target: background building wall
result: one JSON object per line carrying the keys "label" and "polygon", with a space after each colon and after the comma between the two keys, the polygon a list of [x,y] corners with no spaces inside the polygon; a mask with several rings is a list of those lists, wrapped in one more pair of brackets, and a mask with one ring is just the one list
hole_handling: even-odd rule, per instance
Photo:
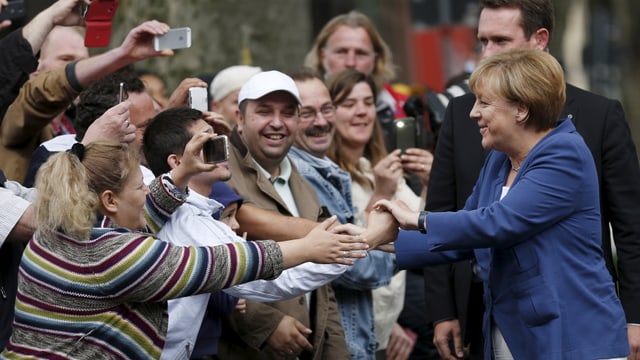
{"label": "background building wall", "polygon": [[111,46],[119,44],[130,29],[147,19],[156,19],[167,23],[172,27],[192,27],[192,48],[176,50],[174,57],[149,59],[139,63],[136,67],[152,69],[164,75],[171,89],[182,79],[205,73],[214,73],[228,66],[240,64],[252,64],[268,69],[289,69],[300,65],[308,48],[311,35],[311,26],[309,20],[309,2],[297,0],[246,1],[232,0],[189,0],[177,1],[155,0],[121,0],[115,18]]}

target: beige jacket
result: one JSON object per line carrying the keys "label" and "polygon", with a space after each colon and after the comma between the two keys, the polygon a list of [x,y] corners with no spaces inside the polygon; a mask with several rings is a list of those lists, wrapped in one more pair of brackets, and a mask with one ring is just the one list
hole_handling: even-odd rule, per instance
{"label": "beige jacket", "polygon": [[29,163],[33,152],[41,143],[50,139],[54,136],[53,128],[50,124],[53,118],[64,111],[80,93],[72,87],[65,74],[65,67],[41,74],[26,82],[21,88],[18,96],[8,109],[2,121],[0,128],[0,166],[8,179],[22,182],[27,172]]}
{"label": "beige jacket", "polygon": [[[245,314],[234,313],[223,324],[223,337],[220,342],[218,356],[222,359],[275,359],[280,358],[266,346],[266,341],[276,328],[285,314],[297,319],[313,331],[309,339],[314,348],[313,353],[303,352],[298,358],[303,359],[326,359],[331,360],[350,359],[348,352],[333,290],[330,285],[326,285],[312,292],[311,317],[307,307],[307,303],[304,296],[289,300],[269,303],[262,303],[247,301],[247,310]],[[228,183],[237,192],[243,196],[245,202],[266,209],[272,210],[287,215],[291,214],[271,183],[259,170],[235,129],[231,136],[231,155],[229,164],[235,174]],[[301,217],[317,220],[320,213],[320,205],[313,189],[292,165],[292,172],[289,183]]]}

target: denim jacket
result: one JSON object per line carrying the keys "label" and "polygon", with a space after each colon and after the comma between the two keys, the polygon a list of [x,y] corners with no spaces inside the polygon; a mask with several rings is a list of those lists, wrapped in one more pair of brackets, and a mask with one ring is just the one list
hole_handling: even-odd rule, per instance
{"label": "denim jacket", "polygon": [[[389,283],[394,271],[394,259],[392,254],[374,250],[365,258],[359,259],[343,274],[332,283],[335,293],[349,351],[353,360],[375,359],[376,341],[371,290]],[[351,192],[351,176],[327,158],[320,159],[302,150],[292,147],[289,153],[289,157],[298,169],[300,173],[315,189],[321,205],[326,206],[332,215],[336,215],[342,223],[353,222],[354,216]]]}
{"label": "denim jacket", "polygon": [[328,158],[321,159],[295,147],[291,147],[289,157],[294,163],[298,169],[299,173],[311,184],[316,191],[320,204],[328,209],[332,215],[336,215],[338,219],[341,223],[353,223],[354,214],[351,191],[351,178],[349,174]]}

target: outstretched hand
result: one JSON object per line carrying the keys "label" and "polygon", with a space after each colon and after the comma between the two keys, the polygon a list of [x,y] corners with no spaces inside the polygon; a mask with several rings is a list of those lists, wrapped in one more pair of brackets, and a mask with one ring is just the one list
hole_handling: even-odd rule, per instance
{"label": "outstretched hand", "polygon": [[332,217],[315,226],[306,236],[300,239],[279,242],[283,255],[285,269],[305,262],[328,263],[351,265],[354,263],[354,259],[365,257],[368,246],[365,239],[360,236],[333,233],[330,229],[336,221],[336,216]]}
{"label": "outstretched hand", "polygon": [[416,212],[408,208],[406,204],[399,200],[392,201],[386,200],[380,200],[374,204],[374,209],[381,211],[385,211],[391,213],[402,229],[409,230],[418,230],[418,222],[419,212]]}
{"label": "outstretched hand", "polygon": [[[398,232],[398,223],[391,214],[383,209],[379,209],[375,208],[369,213],[367,220],[368,224],[367,230],[361,235],[368,240],[367,241],[371,248],[378,248],[382,245],[392,242],[397,238]],[[380,249],[385,251],[389,251],[388,247]],[[388,200],[380,200],[384,202]]]}
{"label": "outstretched hand", "polygon": [[306,235],[303,239],[307,244],[306,248],[310,257],[308,260],[319,263],[335,263],[349,265],[353,264],[355,258],[362,258],[366,256],[366,250],[368,247],[364,239],[357,235],[337,234],[330,230],[336,221],[336,217],[334,216],[319,224]]}
{"label": "outstretched hand", "polygon": [[336,222],[334,225],[329,228],[330,231],[334,233],[341,234],[347,234],[356,236],[360,235],[366,231],[366,228],[353,224],[349,223],[341,224]]}
{"label": "outstretched hand", "polygon": [[388,252],[394,252],[395,248],[392,242],[397,238],[398,232],[398,224],[391,213],[386,211],[373,209],[368,216],[368,222],[369,226],[365,228],[350,223],[337,225],[330,228],[331,233],[348,234],[365,238],[371,249],[376,249]]}

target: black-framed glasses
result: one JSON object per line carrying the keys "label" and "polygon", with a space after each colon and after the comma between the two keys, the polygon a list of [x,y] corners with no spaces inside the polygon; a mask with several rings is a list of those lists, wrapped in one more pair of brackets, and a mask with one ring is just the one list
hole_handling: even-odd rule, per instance
{"label": "black-framed glasses", "polygon": [[335,116],[336,107],[332,105],[326,105],[317,110],[309,108],[305,108],[299,112],[299,116],[301,121],[308,122],[314,121],[317,117],[318,114],[322,114],[323,118],[329,120]]}

